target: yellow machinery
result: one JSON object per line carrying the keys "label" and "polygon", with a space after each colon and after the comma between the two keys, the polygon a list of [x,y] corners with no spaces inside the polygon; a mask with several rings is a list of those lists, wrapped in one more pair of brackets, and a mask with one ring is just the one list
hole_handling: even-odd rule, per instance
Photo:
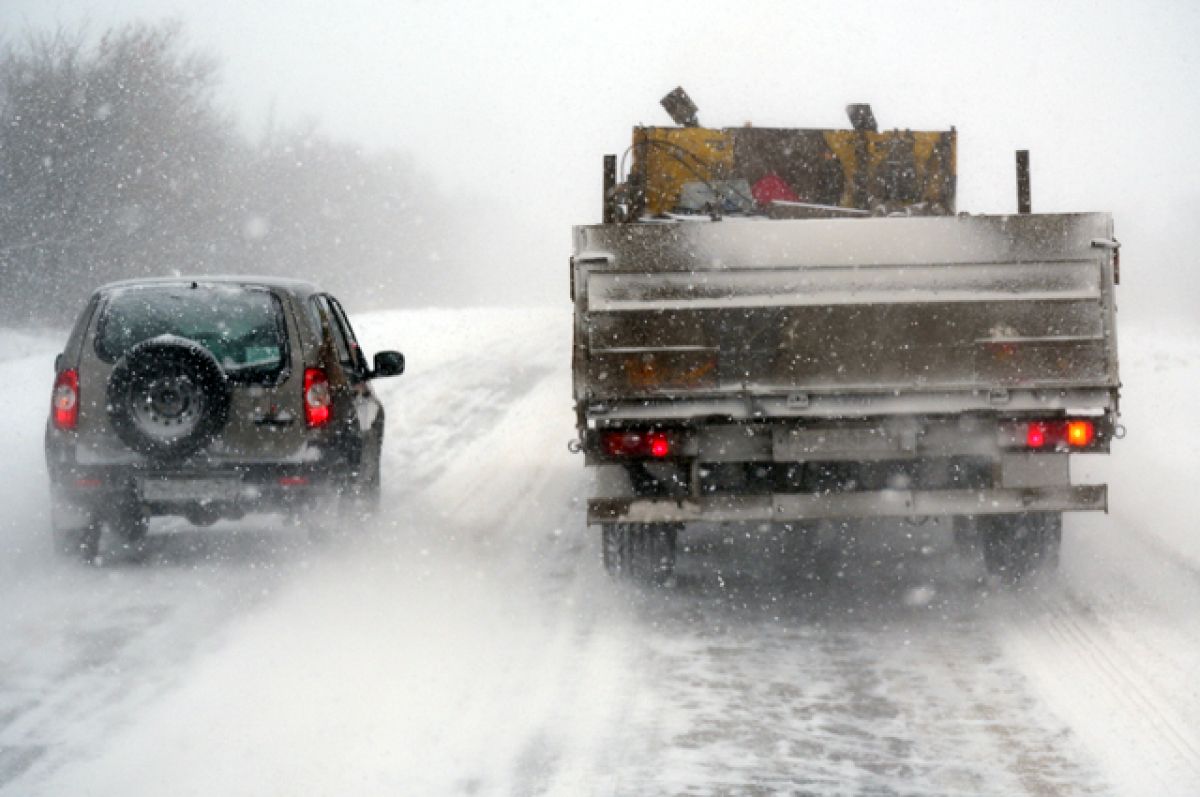
{"label": "yellow machinery", "polygon": [[[673,127],[638,127],[633,130],[632,159],[628,182],[617,194],[625,210],[613,218],[627,221],[673,213],[727,212],[763,213],[780,218],[840,215],[882,215],[898,212],[916,215],[943,215],[955,213],[956,131],[877,131],[869,106],[852,104],[848,109],[855,128],[837,130],[745,127],[713,129],[692,125]],[[683,120],[695,122],[694,112]]]}

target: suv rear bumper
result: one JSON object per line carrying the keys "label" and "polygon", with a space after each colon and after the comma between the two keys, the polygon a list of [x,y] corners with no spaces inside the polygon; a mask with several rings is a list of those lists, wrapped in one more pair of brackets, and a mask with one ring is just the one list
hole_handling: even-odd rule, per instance
{"label": "suv rear bumper", "polygon": [[[255,463],[197,470],[116,466],[78,466],[54,474],[51,481],[55,525],[61,528],[84,525],[94,518],[133,506],[150,515],[185,515],[198,510],[225,517],[236,517],[250,513],[288,513],[300,511],[334,494],[342,480],[333,476],[330,469],[309,464],[268,464]],[[171,485],[189,487],[172,495]],[[144,487],[148,482],[160,487],[152,492]]]}
{"label": "suv rear bumper", "polygon": [[951,490],[892,490],[815,494],[776,494],[750,496],[660,497],[591,499],[588,503],[588,524],[616,523],[743,522],[785,522],[809,519],[883,517],[906,518],[942,516],[1021,513],[1039,511],[1107,511],[1107,485],[1078,485],[1068,486]]}

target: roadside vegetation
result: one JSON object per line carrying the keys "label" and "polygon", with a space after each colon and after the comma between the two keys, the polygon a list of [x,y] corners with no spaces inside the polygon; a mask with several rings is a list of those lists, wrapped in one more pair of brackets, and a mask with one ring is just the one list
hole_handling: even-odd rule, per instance
{"label": "roadside vegetation", "polygon": [[313,278],[362,305],[424,303],[441,299],[425,271],[435,247],[441,202],[414,165],[397,152],[374,152],[330,138],[313,123],[267,124],[251,137],[220,104],[220,65],[211,57],[190,47],[179,23],[126,25],[95,35],[86,28],[30,33],[0,46],[0,281],[6,301],[0,303],[0,325],[53,324],[72,314],[95,285],[114,279],[186,273],[249,273]]}

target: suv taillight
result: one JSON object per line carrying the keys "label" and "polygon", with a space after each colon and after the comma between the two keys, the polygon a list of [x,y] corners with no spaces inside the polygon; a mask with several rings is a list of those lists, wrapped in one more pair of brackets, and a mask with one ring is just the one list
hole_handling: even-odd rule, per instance
{"label": "suv taillight", "polygon": [[61,430],[74,430],[77,426],[80,400],[78,372],[74,369],[68,369],[59,373],[56,378],[52,394],[52,417],[54,426]]}
{"label": "suv taillight", "polygon": [[311,428],[321,427],[329,422],[332,416],[332,406],[331,393],[328,379],[323,369],[309,368],[304,371],[304,406],[306,425]]}

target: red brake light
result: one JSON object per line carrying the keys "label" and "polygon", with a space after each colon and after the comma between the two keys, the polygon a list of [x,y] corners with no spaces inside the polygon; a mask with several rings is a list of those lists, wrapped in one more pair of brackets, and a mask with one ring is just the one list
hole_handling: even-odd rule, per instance
{"label": "red brake light", "polygon": [[305,419],[308,427],[313,428],[321,427],[329,422],[332,416],[332,399],[328,379],[323,369],[309,368],[304,371],[304,403]]}
{"label": "red brake light", "polygon": [[629,456],[636,455],[641,442],[641,435],[636,433],[614,432],[607,432],[602,435],[602,446],[605,453],[610,456]]}
{"label": "red brake light", "polygon": [[1047,443],[1047,424],[1040,422],[1033,422],[1028,425],[1026,439],[1026,445],[1031,448],[1041,448]]}
{"label": "red brake light", "polygon": [[668,456],[671,451],[670,441],[666,435],[661,433],[652,433],[647,435],[648,449],[652,457],[661,458]]}
{"label": "red brake light", "polygon": [[63,430],[72,430],[77,427],[80,400],[78,371],[69,369],[58,374],[55,381],[52,396],[52,416],[54,427]]}
{"label": "red brake light", "polygon": [[604,433],[601,438],[602,450],[610,457],[643,457],[664,458],[670,456],[673,448],[671,438],[666,433],[658,432],[613,431]]}

